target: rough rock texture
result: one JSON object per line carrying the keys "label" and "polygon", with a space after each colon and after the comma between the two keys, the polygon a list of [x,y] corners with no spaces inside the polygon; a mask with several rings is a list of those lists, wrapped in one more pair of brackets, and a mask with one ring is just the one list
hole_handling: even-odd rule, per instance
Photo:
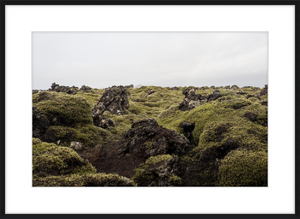
{"label": "rough rock texture", "polygon": [[98,115],[94,117],[93,116],[93,121],[94,125],[105,129],[109,127],[110,126],[114,127],[115,125],[114,121],[111,119],[106,119],[105,116],[100,114],[101,115]]}
{"label": "rough rock texture", "polygon": [[146,158],[157,155],[162,154],[178,154],[185,151],[189,146],[189,140],[172,130],[167,129],[162,127],[158,125],[155,119],[149,119],[145,119],[139,120],[133,123],[131,129],[125,133],[120,141],[120,147],[118,153],[120,158],[121,157],[128,153],[132,153],[136,154],[140,157]]}
{"label": "rough rock texture", "polygon": [[83,147],[82,143],[73,141],[72,143],[71,141],[70,148],[71,148],[75,150],[75,151],[79,151],[84,149],[84,145]]}
{"label": "rough rock texture", "polygon": [[134,85],[132,84],[130,85],[128,85],[124,86],[125,89],[134,88]]}
{"label": "rough rock texture", "polygon": [[105,112],[103,111],[108,111],[112,113],[112,114],[121,115],[129,108],[129,104],[127,92],[123,86],[114,86],[106,89],[102,96],[97,104],[93,107],[92,112],[93,119],[94,119]]}
{"label": "rough rock texture", "polygon": [[32,107],[33,125],[33,137],[35,138],[39,138],[44,134],[46,130],[50,125],[48,120],[43,118],[38,110],[35,106]]}
{"label": "rough rock texture", "polygon": [[64,92],[68,94],[76,94],[78,90],[78,87],[72,86],[73,87],[65,86],[59,86],[59,84],[57,84],[54,82],[53,84],[52,82],[51,89],[50,87],[49,91]]}
{"label": "rough rock texture", "polygon": [[92,88],[88,86],[83,85],[79,90],[80,91],[87,93],[93,93]]}
{"label": "rough rock texture", "polygon": [[257,118],[257,114],[251,112],[247,112],[246,114],[245,112],[245,117],[249,119],[249,120],[253,122],[254,120],[255,122]]}
{"label": "rough rock texture", "polygon": [[175,86],[175,87],[170,88],[170,90],[178,90],[179,88]]}
{"label": "rough rock texture", "polygon": [[201,94],[197,94],[195,93],[195,89],[190,89],[186,88],[188,89],[184,89],[182,93],[185,95],[185,99],[179,104],[179,108],[181,111],[185,111],[190,110],[203,104],[217,99],[222,96],[219,91],[220,90],[214,90],[211,94],[203,96]]}
{"label": "rough rock texture", "polygon": [[264,85],[266,86],[260,91],[259,95],[261,96],[268,95],[268,85]]}
{"label": "rough rock texture", "polygon": [[138,186],[177,186],[181,185],[181,180],[178,176],[173,173],[178,171],[177,170],[178,157],[173,157],[170,155],[160,155],[158,156],[149,158],[145,163],[146,164],[142,165],[135,169],[136,174],[131,178],[137,183]]}
{"label": "rough rock texture", "polygon": [[183,129],[185,137],[192,143],[194,143],[193,135],[193,131],[195,127],[195,123],[191,123],[183,121],[183,122],[180,123],[179,127]]}

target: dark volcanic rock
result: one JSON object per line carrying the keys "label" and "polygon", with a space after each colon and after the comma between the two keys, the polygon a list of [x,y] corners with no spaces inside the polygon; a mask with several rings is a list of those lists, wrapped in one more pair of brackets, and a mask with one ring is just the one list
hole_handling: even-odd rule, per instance
{"label": "dark volcanic rock", "polygon": [[46,130],[50,125],[48,120],[42,117],[40,113],[35,106],[32,107],[33,125],[33,137],[38,138],[39,138],[44,134]]}
{"label": "dark volcanic rock", "polygon": [[265,85],[265,88],[262,89],[259,94],[261,96],[268,95],[268,85]]}
{"label": "dark volcanic rock", "polygon": [[78,90],[78,87],[72,86],[73,87],[65,86],[59,86],[59,84],[57,84],[54,82],[49,90],[50,91],[60,92],[64,92],[68,94],[76,94]]}
{"label": "dark volcanic rock", "polygon": [[195,127],[195,123],[191,123],[183,121],[183,122],[180,123],[179,127],[183,129],[185,137],[187,137],[191,143],[194,143],[193,136],[193,131]]}
{"label": "dark volcanic rock", "polygon": [[191,89],[185,88],[182,93],[185,95],[185,99],[179,104],[179,109],[183,111],[185,111],[190,110],[203,104],[217,99],[222,96],[219,91],[220,90],[215,90],[210,94],[207,96],[202,96],[201,94],[197,94],[195,93],[195,89]]}
{"label": "dark volcanic rock", "polygon": [[96,119],[97,121],[97,117],[103,114],[105,112],[103,111],[108,111],[112,113],[112,114],[121,115],[129,108],[129,104],[128,97],[127,93],[123,86],[114,86],[106,89],[99,101],[93,108],[92,111],[92,116],[94,120]]}
{"label": "dark volcanic rock", "polygon": [[88,93],[93,93],[92,88],[88,86],[83,85],[79,90],[80,91]]}
{"label": "dark volcanic rock", "polygon": [[175,86],[175,87],[170,88],[170,90],[178,90],[179,88]]}
{"label": "dark volcanic rock", "polygon": [[149,119],[145,119],[139,120],[133,123],[131,129],[123,135],[122,139],[120,140],[119,157],[121,157],[128,153],[132,153],[136,154],[140,157],[147,158],[151,156],[159,155],[164,154],[178,154],[185,151],[188,147],[189,143],[188,139],[175,132],[175,131],[164,128],[158,125],[155,119]]}
{"label": "dark volcanic rock", "polygon": [[113,126],[114,128],[115,124],[114,121],[111,119],[106,119],[105,116],[100,114],[100,115],[93,117],[93,121],[94,125],[105,129],[109,127],[109,126]]}

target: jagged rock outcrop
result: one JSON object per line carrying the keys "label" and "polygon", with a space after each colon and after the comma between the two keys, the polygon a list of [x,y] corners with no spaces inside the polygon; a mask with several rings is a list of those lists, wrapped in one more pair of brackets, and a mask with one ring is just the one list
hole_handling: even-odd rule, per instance
{"label": "jagged rock outcrop", "polygon": [[183,121],[183,122],[180,123],[179,127],[183,129],[185,137],[192,143],[194,143],[193,136],[193,131],[195,127],[195,123],[192,123]]}
{"label": "jagged rock outcrop", "polygon": [[268,85],[264,85],[266,86],[260,91],[259,95],[261,96],[268,95]]}
{"label": "jagged rock outcrop", "polygon": [[222,96],[219,90],[214,90],[211,94],[203,96],[201,94],[197,94],[195,93],[195,89],[190,89],[186,88],[188,89],[184,89],[182,93],[185,95],[185,99],[179,104],[179,108],[181,111],[185,111],[190,110],[203,104],[217,99]]}
{"label": "jagged rock outcrop", "polygon": [[42,118],[41,114],[35,106],[32,107],[33,125],[33,137],[36,138],[40,138],[45,132],[48,127],[49,129],[50,124],[49,122],[46,118]]}
{"label": "jagged rock outcrop", "polygon": [[121,115],[129,108],[129,104],[127,92],[123,86],[114,86],[106,89],[99,101],[93,108],[92,111],[92,116],[94,121],[97,120],[97,121],[102,119],[98,117],[100,116],[105,112],[103,111],[108,111],[113,114],[120,115]]}
{"label": "jagged rock outcrop", "polygon": [[93,93],[92,88],[88,86],[82,85],[82,87],[78,90],[86,93]]}
{"label": "jagged rock outcrop", "polygon": [[147,158],[151,156],[159,155],[164,154],[179,154],[184,151],[188,149],[189,145],[189,141],[186,137],[182,136],[174,131],[159,126],[155,119],[149,119],[145,119],[139,120],[133,123],[130,130],[125,133],[120,141],[120,147],[118,153],[120,158],[121,157],[128,153],[133,153],[140,157]]}
{"label": "jagged rock outcrop", "polygon": [[178,90],[179,88],[175,86],[176,87],[171,87],[170,90]]}
{"label": "jagged rock outcrop", "polygon": [[54,81],[54,83],[52,83],[51,88],[47,91],[63,92],[67,93],[68,94],[76,94],[78,90],[78,87],[72,86],[73,87],[65,86],[60,86],[58,83],[57,85]]}

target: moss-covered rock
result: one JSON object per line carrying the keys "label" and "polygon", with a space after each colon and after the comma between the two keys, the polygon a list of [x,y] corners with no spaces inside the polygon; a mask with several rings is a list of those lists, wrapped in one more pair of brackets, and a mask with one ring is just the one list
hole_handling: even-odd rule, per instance
{"label": "moss-covered rock", "polygon": [[236,150],[238,151],[233,151],[228,154],[222,162],[219,168],[219,186],[267,186],[268,178],[268,157],[266,152],[258,152],[243,150]]}
{"label": "moss-covered rock", "polygon": [[39,139],[33,138],[33,164],[32,168],[33,172],[33,175],[43,176],[54,175],[77,174],[81,175],[89,173],[96,173],[96,169],[86,160],[82,159],[73,149],[65,147],[58,146],[54,144],[40,141]]}
{"label": "moss-covered rock", "polygon": [[177,166],[178,158],[177,156],[172,156],[168,154],[165,155],[163,155],[153,156],[147,159],[146,162],[135,169],[135,174],[132,178],[132,180],[136,182],[138,186],[180,186],[181,184],[181,178],[173,173],[177,171]]}
{"label": "moss-covered rock", "polygon": [[64,186],[73,187],[77,186],[75,187],[81,186],[79,187],[96,186],[136,186],[136,184],[131,180],[125,177],[117,175],[118,174],[110,174],[98,173],[96,174],[89,174],[81,175],[75,174],[60,176],[55,176],[39,177],[35,175],[33,177],[33,186],[38,187],[60,187]]}
{"label": "moss-covered rock", "polygon": [[51,92],[42,92],[33,95],[33,105],[37,108],[40,113],[48,119],[51,125],[60,125],[74,127],[79,124],[79,125],[92,124],[92,118],[91,109],[86,99],[78,96],[70,95],[65,93]]}

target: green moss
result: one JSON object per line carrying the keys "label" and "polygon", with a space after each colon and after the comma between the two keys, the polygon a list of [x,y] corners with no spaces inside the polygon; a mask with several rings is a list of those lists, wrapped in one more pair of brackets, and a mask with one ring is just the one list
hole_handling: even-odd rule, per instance
{"label": "green moss", "polygon": [[155,165],[161,162],[165,162],[166,161],[174,158],[174,157],[168,154],[163,155],[153,156],[152,156],[147,159],[145,163],[147,165]]}
{"label": "green moss", "polygon": [[180,177],[174,174],[173,173],[170,177],[169,175],[168,182],[172,183],[172,185],[177,185],[178,186],[182,184],[181,179]]}
{"label": "green moss", "polygon": [[36,139],[33,139],[33,167],[32,165],[33,174],[42,175],[54,175],[75,174],[79,174],[96,173],[96,169],[86,160],[82,159],[73,149],[65,147],[61,147],[56,145],[52,143],[48,143],[42,142]]}
{"label": "green moss", "polygon": [[41,114],[48,118],[51,123],[51,119],[59,115],[60,122],[65,125],[70,126],[74,126],[77,124],[93,124],[91,113],[91,108],[86,99],[78,96],[70,95],[60,92],[43,92],[42,99],[40,95],[39,102],[34,103],[34,104]]}
{"label": "green moss", "polygon": [[95,174],[86,174],[84,175],[74,174],[62,176],[55,176],[39,177],[35,175],[33,177],[33,186],[38,187],[51,187],[72,186],[76,187],[81,186],[79,187],[86,186],[136,186],[136,184],[131,180],[125,177],[117,175],[118,174],[110,174],[99,173]]}
{"label": "green moss", "polygon": [[222,186],[267,186],[268,172],[268,158],[267,153],[263,152],[256,152],[243,150],[241,151],[233,151],[228,154],[223,161],[219,169],[219,185]]}

